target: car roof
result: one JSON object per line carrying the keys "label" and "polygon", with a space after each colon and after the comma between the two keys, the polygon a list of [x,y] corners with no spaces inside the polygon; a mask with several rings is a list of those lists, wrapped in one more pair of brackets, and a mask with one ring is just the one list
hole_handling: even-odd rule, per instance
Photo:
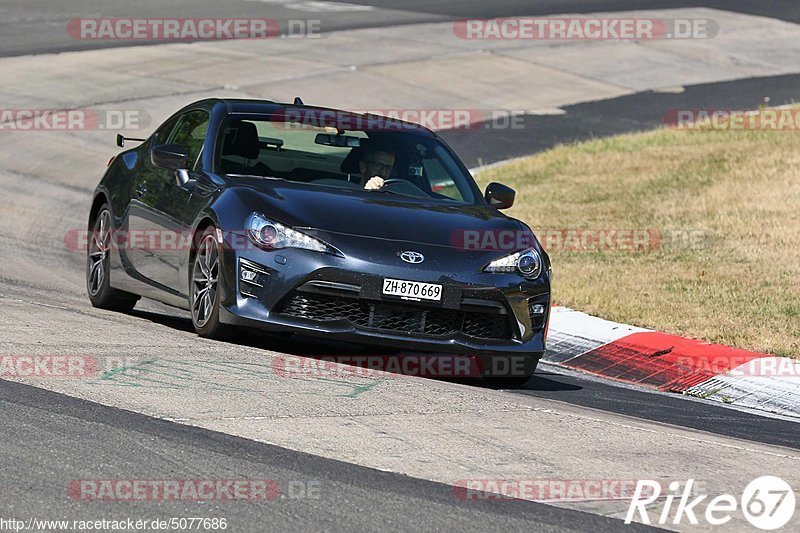
{"label": "car roof", "polygon": [[[296,113],[317,117],[334,116],[350,124],[359,124],[367,127],[352,127],[348,129],[364,130],[377,129],[410,131],[432,137],[438,137],[436,133],[421,125],[382,115],[357,113],[350,111],[316,106],[288,104],[266,100],[244,99],[212,98],[195,102],[185,107],[207,106],[217,112],[229,114],[259,115],[257,114]],[[372,128],[368,125],[374,125],[377,120],[382,126],[378,128]]]}

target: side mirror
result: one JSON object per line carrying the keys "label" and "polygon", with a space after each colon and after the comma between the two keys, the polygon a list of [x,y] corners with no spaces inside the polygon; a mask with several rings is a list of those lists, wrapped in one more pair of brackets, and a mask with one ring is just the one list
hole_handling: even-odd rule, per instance
{"label": "side mirror", "polygon": [[486,187],[485,194],[485,198],[491,207],[498,209],[506,209],[512,207],[516,194],[514,190],[506,186],[496,182],[492,182]]}
{"label": "side mirror", "polygon": [[177,144],[169,144],[165,145],[158,145],[153,148],[151,156],[152,162],[157,167],[173,170],[184,170],[188,169],[189,163],[189,157],[188,150],[185,146]]}
{"label": "side mirror", "polygon": [[189,157],[188,150],[185,146],[178,144],[168,144],[164,145],[158,145],[153,148],[151,155],[152,162],[155,166],[175,171],[175,178],[177,186],[181,187],[187,184],[190,178],[188,170],[189,164]]}

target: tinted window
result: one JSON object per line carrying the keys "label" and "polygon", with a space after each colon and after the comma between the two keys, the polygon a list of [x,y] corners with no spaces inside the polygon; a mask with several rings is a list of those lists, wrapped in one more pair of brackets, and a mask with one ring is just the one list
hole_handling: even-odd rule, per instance
{"label": "tinted window", "polygon": [[188,150],[191,168],[195,168],[200,153],[204,144],[209,123],[209,115],[204,111],[199,110],[189,112],[181,116],[176,126],[163,144],[179,144],[185,146]]}
{"label": "tinted window", "polygon": [[164,144],[177,123],[177,122],[180,117],[173,117],[160,126],[156,131],[154,135],[155,143],[158,144]]}

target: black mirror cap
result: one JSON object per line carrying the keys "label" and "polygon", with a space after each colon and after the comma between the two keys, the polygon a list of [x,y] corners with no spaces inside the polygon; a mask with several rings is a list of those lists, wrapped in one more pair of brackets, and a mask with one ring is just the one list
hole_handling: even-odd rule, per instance
{"label": "black mirror cap", "polygon": [[153,147],[151,156],[152,162],[157,167],[173,170],[183,170],[188,169],[189,163],[188,149],[184,146],[179,144],[166,144]]}
{"label": "black mirror cap", "polygon": [[489,205],[497,209],[507,209],[513,206],[516,193],[514,189],[496,182],[492,182],[486,187],[485,194],[485,198]]}
{"label": "black mirror cap", "polygon": [[116,145],[121,148],[123,148],[125,143],[125,139],[123,135],[117,133],[116,138]]}

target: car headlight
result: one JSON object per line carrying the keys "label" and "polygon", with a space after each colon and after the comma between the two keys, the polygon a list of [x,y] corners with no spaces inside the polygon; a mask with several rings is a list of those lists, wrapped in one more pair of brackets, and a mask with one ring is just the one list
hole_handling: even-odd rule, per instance
{"label": "car headlight", "polygon": [[285,248],[298,248],[338,255],[338,251],[331,246],[315,238],[277,222],[270,220],[259,214],[253,212],[246,221],[246,228],[249,238],[259,247],[266,250],[273,250]]}
{"label": "car headlight", "polygon": [[488,264],[484,269],[485,272],[506,273],[510,273],[517,272],[527,279],[536,279],[541,275],[543,263],[540,255],[537,250],[531,248],[511,254],[495,260]]}

